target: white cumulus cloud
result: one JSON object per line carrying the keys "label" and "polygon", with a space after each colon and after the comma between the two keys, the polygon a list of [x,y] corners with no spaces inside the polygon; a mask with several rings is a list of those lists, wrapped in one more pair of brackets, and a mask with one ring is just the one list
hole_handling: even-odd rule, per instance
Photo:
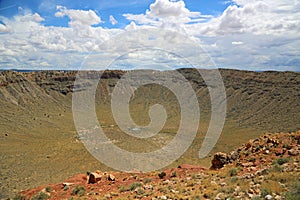
{"label": "white cumulus cloud", "polygon": [[70,19],[69,25],[72,26],[80,25],[87,26],[96,25],[100,23],[101,22],[101,18],[94,12],[96,11],[91,10],[85,11],[87,10],[80,10],[68,9],[65,7],[61,6],[57,6],[57,10],[58,10],[55,14],[56,17],[59,17],[68,16]]}
{"label": "white cumulus cloud", "polygon": [[[128,20],[128,24],[123,28],[103,28],[100,14],[93,10],[69,9],[63,6],[55,6],[54,1],[50,1],[53,14],[57,17],[67,17],[69,22],[67,27],[47,26],[43,24],[45,20],[43,15],[21,8],[16,16],[8,19],[0,16],[0,60],[0,68],[13,66],[17,68],[37,68],[41,67],[50,68],[69,68],[79,66],[87,53],[92,52],[107,54],[117,56],[131,50],[125,45],[121,52],[115,49],[113,44],[106,47],[103,42],[121,33],[140,30],[144,28],[155,28],[169,29],[183,34],[187,37],[192,39],[210,54],[217,66],[233,68],[259,70],[269,69],[280,70],[300,70],[300,53],[299,49],[300,43],[300,2],[296,0],[287,1],[277,0],[232,0],[226,2],[227,8],[221,13],[215,16],[207,15],[188,9],[183,0],[155,0],[145,11],[137,14],[127,13],[122,15]],[[184,41],[170,35],[167,39],[163,36],[158,42],[168,47],[168,42],[177,44],[180,49],[175,51],[184,55],[195,55],[194,50],[186,45],[182,49],[180,44],[184,44]],[[134,44],[150,39],[136,33],[133,37],[129,34],[127,39]],[[119,22],[111,14],[108,19],[113,26]],[[90,61],[96,67],[102,63],[99,59]],[[43,0],[40,7],[47,6],[50,2]],[[163,60],[158,57],[153,57],[153,60]]]}

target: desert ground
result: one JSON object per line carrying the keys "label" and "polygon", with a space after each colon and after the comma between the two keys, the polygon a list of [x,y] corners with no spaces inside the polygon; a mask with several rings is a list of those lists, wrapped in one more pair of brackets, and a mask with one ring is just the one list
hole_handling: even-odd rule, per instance
{"label": "desert ground", "polygon": [[[196,137],[189,149],[176,161],[160,171],[146,174],[125,174],[117,172],[98,161],[86,150],[79,137],[74,125],[72,109],[72,93],[79,92],[89,86],[74,87],[77,71],[32,71],[28,72],[8,71],[0,71],[0,149],[1,166],[0,183],[0,199],[5,199],[10,197],[23,198],[19,194],[30,198],[42,191],[51,199],[72,198],[92,199],[103,198],[141,198],[180,199],[185,197],[189,199],[215,199],[220,192],[220,200],[228,197],[235,192],[239,194],[235,189],[239,186],[243,194],[237,196],[243,197],[249,194],[260,199],[263,187],[265,196],[270,195],[284,197],[284,193],[293,192],[294,185],[299,193],[299,154],[288,153],[292,149],[299,152],[300,108],[300,72],[258,72],[221,69],[220,72],[224,82],[227,99],[227,110],[225,123],[220,139],[208,156],[203,159],[199,159],[198,153],[209,124],[211,115],[209,93],[207,87],[200,74],[194,69],[179,69],[178,71],[189,81],[197,95],[201,117]],[[150,121],[148,111],[150,106],[158,103],[164,106],[168,114],[168,118],[162,130],[155,136],[148,139],[139,139],[124,134],[117,125],[112,115],[110,103],[111,98],[110,94],[125,71],[105,71],[98,85],[95,106],[99,122],[106,135],[119,147],[134,152],[149,152],[160,148],[169,142],[176,135],[180,119],[180,109],[175,95],[169,90],[156,84],[145,85],[137,89],[134,96],[130,102],[130,110],[134,121],[141,126],[147,125]],[[265,154],[265,149],[259,154],[255,154],[256,146],[250,149],[252,161],[265,158],[261,165],[243,166],[238,164],[248,163],[246,146],[250,139],[261,138],[261,149],[270,145],[262,137],[267,133],[279,133],[274,135],[274,139],[280,140],[276,147],[269,147],[270,154]],[[229,153],[241,147],[240,159],[241,163],[237,164],[237,160],[227,163],[225,168],[208,170],[217,152]],[[264,180],[269,180],[271,189],[259,182],[260,178],[256,175],[245,182],[243,177],[249,167],[256,167],[254,174],[266,167],[270,171],[265,175]],[[94,185],[87,184],[87,172],[95,172],[101,170],[102,180]],[[76,180],[65,192],[61,186],[66,180],[74,175]],[[246,185],[259,183],[261,187],[259,192],[249,192],[249,187],[242,188]],[[80,195],[74,191],[76,186],[82,186],[85,192]],[[107,181],[107,173],[114,174],[116,181]],[[166,176],[161,178],[157,175],[166,170]],[[100,193],[98,184],[104,185]],[[144,187],[152,184],[153,190]],[[174,171],[176,176],[170,177]],[[282,188],[279,183],[285,184]],[[182,165],[187,167],[177,168]],[[210,187],[204,192],[205,187]],[[273,138],[272,134],[267,138]],[[133,182],[138,185],[132,186]],[[111,187],[105,186],[115,184]]]}

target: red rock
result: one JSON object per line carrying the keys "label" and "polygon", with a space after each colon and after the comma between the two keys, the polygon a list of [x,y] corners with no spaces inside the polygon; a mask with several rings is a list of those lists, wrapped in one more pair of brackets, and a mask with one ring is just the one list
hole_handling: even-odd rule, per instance
{"label": "red rock", "polygon": [[282,149],[277,149],[275,152],[276,157],[277,156],[281,156],[280,155],[284,154],[284,150]]}
{"label": "red rock", "polygon": [[92,174],[91,172],[88,178],[88,184],[93,184],[99,182],[101,180],[102,176],[98,173],[93,172]]}
{"label": "red rock", "polygon": [[296,156],[299,155],[299,151],[296,149],[290,149],[289,151],[288,149],[288,154],[292,156]]}
{"label": "red rock", "polygon": [[109,174],[107,178],[109,181],[115,181],[115,176],[111,174]]}
{"label": "red rock", "polygon": [[246,149],[252,148],[251,147],[252,145],[249,141],[246,145]]}
{"label": "red rock", "polygon": [[245,163],[240,164],[244,167],[250,167],[254,165],[254,163],[252,162],[249,162]]}

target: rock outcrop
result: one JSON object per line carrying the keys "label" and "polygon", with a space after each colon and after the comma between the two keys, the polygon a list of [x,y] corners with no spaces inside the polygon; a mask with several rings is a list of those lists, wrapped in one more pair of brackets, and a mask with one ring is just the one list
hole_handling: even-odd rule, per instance
{"label": "rock outcrop", "polygon": [[227,163],[228,165],[229,160],[227,154],[225,153],[219,152],[215,154],[212,160],[212,164],[211,169],[218,169],[223,168]]}

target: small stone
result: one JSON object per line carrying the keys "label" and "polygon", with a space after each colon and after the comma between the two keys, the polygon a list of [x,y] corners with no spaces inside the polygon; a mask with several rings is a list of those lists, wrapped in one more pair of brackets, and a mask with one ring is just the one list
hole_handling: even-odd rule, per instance
{"label": "small stone", "polygon": [[253,162],[248,162],[246,163],[242,163],[243,168],[244,167],[248,167],[253,166]]}
{"label": "small stone", "polygon": [[225,182],[220,183],[221,186],[223,187],[227,185]]}
{"label": "small stone", "polygon": [[255,193],[253,189],[250,188],[248,191],[248,193],[253,194]]}
{"label": "small stone", "polygon": [[274,197],[274,199],[279,200],[283,199],[282,198],[281,196],[277,195]]}
{"label": "small stone", "polygon": [[254,189],[255,194],[260,194],[261,192],[262,191],[258,188],[256,189]]}
{"label": "small stone", "polygon": [[266,195],[265,198],[267,200],[269,200],[273,198],[273,196],[271,195]]}
{"label": "small stone", "polygon": [[175,194],[178,194],[180,192],[173,189],[170,190],[170,191]]}
{"label": "small stone", "polygon": [[65,182],[64,181],[63,186],[70,186],[74,184],[75,183],[71,183]]}
{"label": "small stone", "polygon": [[242,175],[242,179],[249,179],[254,177],[254,174],[248,173],[244,173],[246,174]]}
{"label": "small stone", "polygon": [[217,186],[218,185],[215,181],[211,181],[211,185]]}
{"label": "small stone", "polygon": [[107,179],[110,181],[115,181],[115,176],[111,174],[109,174]]}
{"label": "small stone", "polygon": [[235,192],[239,192],[241,190],[240,186],[238,186],[235,188]]}
{"label": "small stone", "polygon": [[249,141],[246,145],[246,150],[250,148],[251,148],[252,144],[251,140],[250,143]]}
{"label": "small stone", "polygon": [[292,156],[297,156],[299,153],[300,152],[296,149],[290,149],[289,151],[288,149],[288,154]]}
{"label": "small stone", "polygon": [[239,156],[237,152],[233,151],[232,151],[229,156],[230,160],[234,161],[237,160],[238,156]]}
{"label": "small stone", "polygon": [[275,151],[275,155],[278,156],[285,154],[284,153],[283,149],[278,149]]}
{"label": "small stone", "polygon": [[224,193],[218,193],[215,198],[215,200],[219,200],[224,199],[224,197],[223,199]]}
{"label": "small stone", "polygon": [[150,190],[154,188],[153,187],[152,185],[144,185],[144,189],[146,190]]}
{"label": "small stone", "polygon": [[160,196],[159,199],[163,200],[167,200],[167,197],[163,195],[164,196]]}
{"label": "small stone", "polygon": [[270,171],[266,168],[259,170],[256,172],[256,175],[260,176],[265,175],[267,175],[269,172]]}

